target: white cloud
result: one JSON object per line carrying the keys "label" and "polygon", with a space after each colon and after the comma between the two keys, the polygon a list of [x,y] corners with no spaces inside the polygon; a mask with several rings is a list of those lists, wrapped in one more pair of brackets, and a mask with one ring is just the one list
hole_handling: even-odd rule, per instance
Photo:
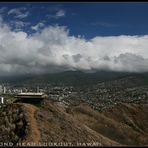
{"label": "white cloud", "polygon": [[60,10],[56,13],[56,17],[64,17],[65,15],[65,11],[64,10]]}
{"label": "white cloud", "polygon": [[141,72],[148,71],[148,35],[140,36],[127,36],[127,35],[103,37],[99,36],[95,37],[90,40],[85,40],[84,38],[72,36],[69,35],[69,31],[63,26],[50,26],[44,29],[39,32],[38,31],[34,34],[32,36],[28,36],[27,33],[20,31],[17,32],[11,31],[9,27],[1,21],[0,26],[0,75],[6,74],[33,73],[49,72],[57,70],[92,70],[107,70],[122,71]]}
{"label": "white cloud", "polygon": [[31,29],[37,31],[42,28],[44,27],[44,23],[40,22],[39,23],[31,27]]}
{"label": "white cloud", "polygon": [[19,19],[26,18],[29,14],[29,12],[25,12],[25,13],[18,14],[16,17],[17,18],[21,18]]}
{"label": "white cloud", "polygon": [[20,28],[26,26],[30,24],[29,22],[19,21],[11,21],[11,24],[14,24],[16,28]]}
{"label": "white cloud", "polygon": [[58,19],[66,16],[66,11],[61,9],[59,10],[54,14],[48,14],[47,17],[49,18],[53,18]]}
{"label": "white cloud", "polygon": [[20,31],[25,27],[31,24],[29,22],[19,21],[10,21],[10,25],[12,29],[16,31]]}
{"label": "white cloud", "polygon": [[15,15],[15,19],[16,18],[22,19],[28,16],[29,14],[29,12],[25,10],[27,9],[23,7],[20,8],[15,8],[8,11],[8,15]]}
{"label": "white cloud", "polygon": [[8,11],[8,15],[13,14],[19,14],[20,12],[20,10],[15,8],[13,9],[12,9]]}

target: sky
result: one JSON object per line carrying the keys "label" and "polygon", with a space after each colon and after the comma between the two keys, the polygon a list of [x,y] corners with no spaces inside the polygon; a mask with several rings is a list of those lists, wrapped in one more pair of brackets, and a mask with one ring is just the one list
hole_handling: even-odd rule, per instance
{"label": "sky", "polygon": [[94,2],[85,2],[78,3],[58,2],[54,3],[46,2],[35,3],[28,2],[14,3],[6,2],[8,3],[1,2],[0,5],[0,75],[6,75],[30,73],[38,73],[59,72],[69,70],[94,71],[102,70],[132,72],[148,72],[148,3],[146,2]]}

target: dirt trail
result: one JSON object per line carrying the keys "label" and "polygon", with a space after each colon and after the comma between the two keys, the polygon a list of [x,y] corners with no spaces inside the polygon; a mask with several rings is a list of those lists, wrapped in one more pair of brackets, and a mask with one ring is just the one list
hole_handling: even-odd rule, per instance
{"label": "dirt trail", "polygon": [[40,131],[39,133],[37,122],[35,118],[35,114],[38,108],[30,104],[25,104],[24,102],[24,106],[26,111],[26,117],[29,122],[29,133],[27,135],[27,139],[26,139],[22,142],[31,142],[38,143],[40,139]]}

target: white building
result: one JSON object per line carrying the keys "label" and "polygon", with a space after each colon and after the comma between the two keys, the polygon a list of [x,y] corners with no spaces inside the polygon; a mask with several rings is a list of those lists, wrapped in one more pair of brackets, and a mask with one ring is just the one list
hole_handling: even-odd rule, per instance
{"label": "white building", "polygon": [[0,97],[0,104],[4,104],[4,97]]}
{"label": "white building", "polygon": [[6,87],[4,86],[3,91],[4,95],[6,92]]}

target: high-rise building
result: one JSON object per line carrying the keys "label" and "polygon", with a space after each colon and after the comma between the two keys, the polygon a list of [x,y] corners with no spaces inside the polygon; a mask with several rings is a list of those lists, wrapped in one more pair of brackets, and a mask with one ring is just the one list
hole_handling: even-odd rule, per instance
{"label": "high-rise building", "polygon": [[3,91],[4,95],[6,92],[6,87],[4,86]]}
{"label": "high-rise building", "polygon": [[3,91],[3,88],[1,84],[0,86],[0,93],[4,92]]}
{"label": "high-rise building", "polygon": [[4,104],[4,98],[2,97],[0,97],[0,101],[1,99],[0,103],[3,104]]}

